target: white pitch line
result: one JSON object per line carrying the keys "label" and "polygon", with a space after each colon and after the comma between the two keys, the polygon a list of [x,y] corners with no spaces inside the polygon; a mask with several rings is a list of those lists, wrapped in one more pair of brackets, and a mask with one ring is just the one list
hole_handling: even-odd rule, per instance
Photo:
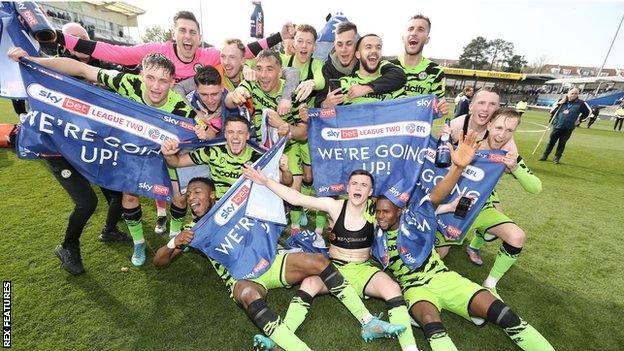
{"label": "white pitch line", "polygon": [[544,128],[545,129],[537,130],[517,130],[516,132],[536,133],[540,133],[545,131],[547,130],[549,126],[534,122],[528,121],[524,122],[536,125]]}

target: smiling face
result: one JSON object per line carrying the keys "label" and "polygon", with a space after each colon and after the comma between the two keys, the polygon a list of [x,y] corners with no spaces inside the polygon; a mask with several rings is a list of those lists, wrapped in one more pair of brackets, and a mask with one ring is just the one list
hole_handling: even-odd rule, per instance
{"label": "smiling face", "polygon": [[193,213],[196,216],[200,217],[204,215],[211,209],[215,202],[215,194],[208,184],[201,181],[191,181],[187,187],[187,191],[186,195],[190,206]]}
{"label": "smiling face", "polygon": [[294,37],[294,50],[296,59],[301,63],[305,63],[310,60],[315,48],[315,43],[314,34],[310,32],[304,31],[297,31]]}
{"label": "smiling face", "polygon": [[229,44],[225,44],[221,50],[220,61],[226,76],[231,79],[237,79],[242,70],[244,62],[244,53],[240,49],[237,44],[233,43]]}
{"label": "smiling face", "polygon": [[232,154],[237,156],[242,154],[246,147],[249,136],[249,129],[246,123],[241,121],[228,121],[226,120],[224,137],[225,135],[226,143],[227,147]]}
{"label": "smiling face", "polygon": [[352,63],[355,58],[355,47],[357,40],[357,33],[353,30],[349,30],[335,35],[334,48],[339,61],[342,66],[347,67]]}
{"label": "smiling face", "polygon": [[487,127],[488,131],[487,143],[490,149],[500,149],[509,142],[513,135],[519,123],[520,122],[518,118],[511,117],[501,114],[495,120],[490,122]]}
{"label": "smiling face", "polygon": [[368,175],[356,174],[350,177],[348,183],[347,190],[348,198],[351,203],[356,206],[361,205],[366,202],[371,195],[373,191],[372,186],[372,180]]}
{"label": "smiling face", "polygon": [[360,60],[363,69],[367,72],[371,74],[375,73],[378,69],[381,61],[382,46],[382,42],[381,38],[375,35],[371,35],[361,39],[360,43],[355,55],[358,60]]}
{"label": "smiling face", "polygon": [[148,104],[154,106],[159,106],[165,103],[168,96],[169,91],[173,86],[174,82],[174,76],[168,71],[162,67],[155,65],[150,65],[143,68],[141,75],[145,83],[146,89],[143,97]]}
{"label": "smiling face", "polygon": [[485,126],[489,122],[491,118],[493,113],[500,108],[499,101],[499,95],[496,93],[484,90],[480,90],[474,97],[469,106],[470,117],[474,123],[480,126]]}
{"label": "smiling face", "polygon": [[422,53],[423,48],[429,41],[429,25],[426,20],[422,19],[412,19],[408,22],[406,30],[402,37],[406,55],[418,55]]}
{"label": "smiling face", "polygon": [[401,209],[395,206],[391,201],[386,198],[381,198],[376,201],[375,206],[375,217],[377,221],[380,228],[385,231],[392,230],[396,230],[399,225],[399,221],[401,213]]}
{"label": "smiling face", "polygon": [[282,73],[281,66],[277,60],[271,56],[260,58],[257,59],[255,70],[257,74],[257,83],[263,92],[270,93],[279,88],[279,79]]}
{"label": "smiling face", "polygon": [[579,91],[577,88],[573,88],[569,90],[567,94],[568,101],[574,101],[578,98],[579,92]]}
{"label": "smiling face", "polygon": [[192,61],[201,41],[201,37],[198,26],[195,21],[187,19],[180,18],[176,20],[172,33],[176,43],[177,53],[181,59],[187,62]]}

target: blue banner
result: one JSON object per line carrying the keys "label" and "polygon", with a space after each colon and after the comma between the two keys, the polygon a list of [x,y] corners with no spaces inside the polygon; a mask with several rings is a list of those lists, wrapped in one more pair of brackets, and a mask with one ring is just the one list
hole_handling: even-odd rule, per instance
{"label": "blue banner", "polygon": [[[274,261],[277,250],[277,241],[286,224],[283,201],[269,189],[242,176],[213,207],[208,213],[201,218],[193,228],[194,237],[190,245],[217,261],[227,269],[231,276],[238,280],[245,279],[254,279],[266,272]],[[279,159],[282,154],[286,140],[285,136],[281,139],[254,164],[255,168],[260,168],[269,178],[279,179]]]}
{"label": "blue banner", "polygon": [[314,185],[317,196],[334,196],[346,193],[346,185],[351,172],[358,169],[370,171],[375,180],[374,196],[378,196],[401,180],[410,189],[419,177],[431,130],[431,125],[437,100],[433,94],[374,103],[343,106],[339,106],[334,109],[310,109],[308,138],[313,167]]}
{"label": "blue banner", "polygon": [[24,120],[18,139],[18,157],[23,158],[35,158],[48,156],[52,153],[60,154],[91,182],[110,189],[168,201],[172,200],[172,189],[164,159],[160,152],[160,144],[167,139],[191,140],[196,138],[193,128],[195,124],[192,119],[175,116],[154,108],[140,104],[118,95],[43,67],[27,60],[22,60],[20,67],[31,111]]}
{"label": "blue banner", "polygon": [[[507,151],[497,150],[481,150],[476,153],[472,163],[465,168],[459,180],[448,197],[442,203],[449,203],[461,193],[465,196],[473,199],[472,206],[464,219],[456,217],[451,213],[442,214],[437,216],[437,230],[443,234],[447,241],[462,241],[472,223],[482,208],[495,187],[506,166],[502,160]],[[425,158],[425,163],[416,188],[420,185],[428,194],[432,189],[448,172],[448,168],[437,168],[434,163],[437,140],[432,137],[429,142],[429,151]]]}
{"label": "blue banner", "polygon": [[[420,267],[429,256],[434,245],[435,234],[436,230],[436,215],[432,204],[421,187],[416,186],[409,206],[401,215],[397,234],[396,245],[397,250],[404,264],[410,269],[416,269]],[[387,232],[377,226],[372,248],[372,254],[381,264],[383,269],[387,268],[389,261],[387,239]],[[401,208],[405,206],[406,199],[408,196],[405,192],[396,197],[398,187],[394,187],[387,191],[385,196],[396,205]]]}
{"label": "blue banner", "polygon": [[[19,68],[18,63],[10,59],[6,54],[11,47],[21,47],[32,56],[38,56],[40,47],[38,43],[27,33],[27,29],[20,23],[15,6],[24,5],[24,2],[2,2],[0,8],[0,70],[2,73],[0,76],[0,96],[10,98],[26,98],[26,93],[22,81]],[[36,16],[33,15],[30,20],[36,20]]]}

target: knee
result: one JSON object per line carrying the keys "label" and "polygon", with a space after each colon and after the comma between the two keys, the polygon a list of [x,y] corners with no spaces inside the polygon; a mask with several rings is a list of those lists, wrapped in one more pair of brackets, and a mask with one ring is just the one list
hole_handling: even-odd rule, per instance
{"label": "knee", "polygon": [[498,325],[504,329],[512,327],[517,326],[521,324],[521,320],[519,316],[508,306],[502,301],[497,299],[488,307],[487,314],[487,321],[494,324]]}
{"label": "knee", "polygon": [[448,254],[450,248],[449,246],[446,246],[442,247],[437,247],[435,248],[438,253],[442,259],[443,258]]}
{"label": "knee", "polygon": [[250,285],[244,282],[240,282],[236,285],[243,284],[236,287],[234,297],[236,302],[240,305],[246,310],[251,303],[262,298],[262,296],[257,289],[254,288]]}
{"label": "knee", "polygon": [[523,247],[526,240],[526,235],[524,231],[520,228],[518,227],[510,233],[508,241],[509,243],[510,244],[516,247]]}
{"label": "knee", "polygon": [[304,261],[305,265],[313,270],[313,274],[317,275],[324,271],[330,264],[331,262],[326,257],[321,254],[309,254],[309,258]]}

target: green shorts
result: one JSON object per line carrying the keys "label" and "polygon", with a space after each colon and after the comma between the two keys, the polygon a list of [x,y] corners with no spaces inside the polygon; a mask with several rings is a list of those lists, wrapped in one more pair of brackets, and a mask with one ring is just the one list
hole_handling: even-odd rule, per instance
{"label": "green shorts", "polygon": [[427,301],[434,305],[440,312],[444,309],[459,315],[468,320],[473,321],[469,314],[469,305],[476,294],[481,291],[487,289],[477,284],[455,272],[451,271],[438,273],[425,284],[421,286],[408,288],[403,294],[409,310],[416,303],[422,301]]}
{"label": "green shorts", "polygon": [[263,274],[257,278],[250,280],[263,286],[265,290],[269,291],[267,290],[278,288],[290,287],[286,280],[286,263],[288,254],[277,254],[273,263],[269,269]]}
{"label": "green shorts", "polygon": [[302,176],[303,174],[300,155],[299,156],[301,145],[297,142],[291,142],[284,150],[284,154],[287,156],[289,169],[293,176]]}
{"label": "green shorts", "polygon": [[381,272],[379,268],[375,266],[369,261],[359,263],[351,262],[346,262],[338,260],[332,260],[332,262],[343,276],[354,288],[360,297],[360,298],[364,298],[364,290],[369,282],[376,273]]}
{"label": "green shorts", "polygon": [[[510,218],[495,208],[493,202],[488,202],[483,208],[477,216],[468,231],[469,234],[472,231],[476,231],[483,234],[492,228],[505,223],[514,223]],[[452,240],[445,238],[443,234],[439,232],[436,232],[435,245],[436,247],[447,246],[462,245],[463,241],[467,235],[461,240]]]}
{"label": "green shorts", "polygon": [[302,165],[311,166],[311,158],[309,146],[307,139],[305,142],[301,142],[300,147],[300,158]]}

